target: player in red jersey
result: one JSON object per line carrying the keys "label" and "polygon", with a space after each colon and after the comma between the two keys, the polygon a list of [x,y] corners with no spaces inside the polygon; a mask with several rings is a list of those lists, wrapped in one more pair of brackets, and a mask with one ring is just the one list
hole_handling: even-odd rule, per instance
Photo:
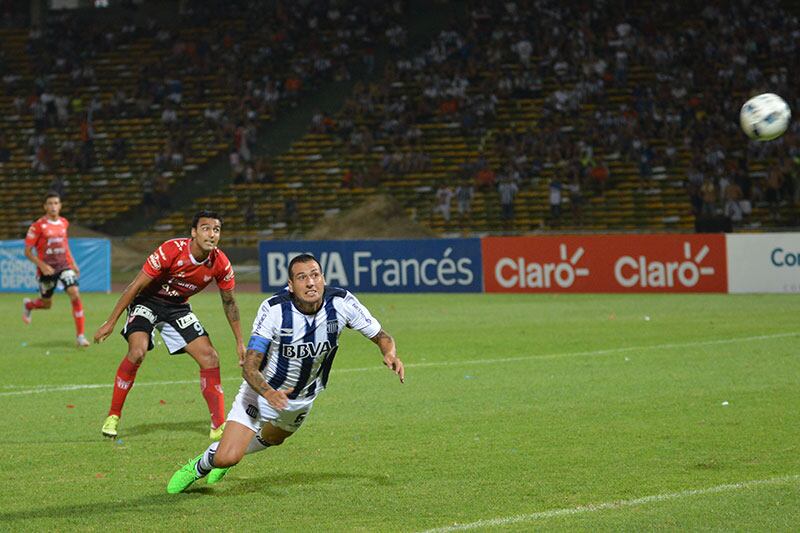
{"label": "player in red jersey", "polygon": [[30,324],[32,311],[38,309],[50,309],[52,305],[52,297],[58,283],[62,284],[71,301],[77,336],[77,345],[82,348],[90,345],[84,334],[84,315],[78,287],[79,269],[69,249],[67,233],[69,223],[66,218],[60,216],[61,202],[59,194],[55,192],[48,192],[45,197],[44,208],[46,215],[35,221],[28,230],[25,240],[25,256],[37,266],[37,276],[39,283],[40,298],[33,300],[27,298],[23,299],[22,319],[26,324]]}
{"label": "player in red jersey", "polygon": [[190,238],[177,238],[162,243],[147,259],[138,275],[123,292],[108,318],[94,335],[95,342],[102,342],[111,334],[123,310],[127,309],[127,321],[121,333],[128,343],[128,351],[118,368],[109,413],[102,428],[102,435],[115,438],[124,402],[147,351],[153,349],[154,330],[158,329],[167,348],[171,354],[187,352],[195,359],[200,367],[201,392],[207,403],[211,416],[210,438],[216,440],[221,437],[225,419],[225,402],[221,384],[218,354],[210,342],[207,332],[191,309],[188,298],[204,289],[214,279],[219,289],[225,314],[235,338],[240,367],[244,359],[245,349],[241,333],[239,311],[234,296],[235,280],[231,263],[223,252],[217,248],[221,231],[221,218],[212,211],[200,211],[193,218]]}

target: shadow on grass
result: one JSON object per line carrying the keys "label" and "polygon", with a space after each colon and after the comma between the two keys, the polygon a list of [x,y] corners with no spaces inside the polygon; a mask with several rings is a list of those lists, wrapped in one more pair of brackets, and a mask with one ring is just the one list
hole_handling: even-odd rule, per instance
{"label": "shadow on grass", "polygon": [[163,483],[163,493],[150,494],[131,499],[120,499],[116,501],[106,501],[38,507],[32,502],[20,511],[0,512],[0,524],[11,525],[15,521],[42,519],[63,519],[71,523],[87,524],[93,522],[93,517],[101,517],[113,514],[132,513],[164,507],[172,507],[199,497],[227,498],[257,493],[279,499],[284,496],[283,492],[269,489],[330,482],[341,480],[364,480],[377,485],[387,486],[392,484],[387,476],[359,474],[346,472],[285,472],[257,478],[241,479],[229,478],[215,487],[209,487],[202,481],[197,485],[190,488],[187,493],[174,495],[166,494],[166,477]]}
{"label": "shadow on grass", "polygon": [[183,421],[138,424],[133,426],[120,428],[120,438],[141,436],[160,431],[175,432],[189,432],[195,434],[200,434],[207,437],[209,432],[210,427],[208,419],[203,420]]}
{"label": "shadow on grass", "polygon": [[[236,479],[236,468],[229,473],[224,485],[218,485],[216,489],[205,485],[198,490],[191,491],[207,493],[216,492],[221,496],[236,496],[254,493],[263,493],[275,497],[281,496],[281,491],[273,491],[269,488],[283,488],[298,485],[306,485],[341,480],[362,480],[370,482],[376,485],[387,486],[393,484],[387,476],[360,474],[345,472],[316,472],[312,474],[299,472],[279,473],[267,477]],[[226,489],[224,493],[220,491],[223,487]]]}
{"label": "shadow on grass", "polygon": [[58,340],[34,341],[28,342],[27,347],[30,348],[35,348],[46,349],[52,352],[54,349],[73,349],[76,351],[80,351],[74,339],[60,339]]}

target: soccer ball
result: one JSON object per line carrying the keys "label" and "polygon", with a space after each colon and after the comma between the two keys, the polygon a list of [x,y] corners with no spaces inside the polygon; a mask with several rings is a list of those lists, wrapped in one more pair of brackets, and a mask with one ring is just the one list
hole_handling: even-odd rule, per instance
{"label": "soccer ball", "polygon": [[745,134],[752,139],[760,141],[770,141],[780,136],[786,131],[791,115],[791,111],[787,103],[778,95],[771,93],[764,93],[748,100],[742,107],[740,113],[740,125]]}

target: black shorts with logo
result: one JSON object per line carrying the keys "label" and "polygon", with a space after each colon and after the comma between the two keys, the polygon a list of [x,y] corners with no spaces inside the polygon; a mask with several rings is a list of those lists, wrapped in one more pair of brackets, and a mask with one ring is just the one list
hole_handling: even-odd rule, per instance
{"label": "black shorts with logo", "polygon": [[75,271],[71,267],[63,270],[55,272],[53,275],[47,276],[41,275],[38,280],[40,296],[42,298],[51,298],[59,282],[61,282],[64,289],[66,289],[72,286],[79,286],[78,277]]}
{"label": "black shorts with logo", "polygon": [[127,340],[131,333],[139,331],[148,333],[150,337],[148,351],[154,348],[155,329],[159,331],[170,354],[184,353],[186,345],[200,337],[208,335],[196,315],[192,312],[190,304],[175,304],[149,297],[137,296],[127,309],[128,315],[125,325],[120,333]]}

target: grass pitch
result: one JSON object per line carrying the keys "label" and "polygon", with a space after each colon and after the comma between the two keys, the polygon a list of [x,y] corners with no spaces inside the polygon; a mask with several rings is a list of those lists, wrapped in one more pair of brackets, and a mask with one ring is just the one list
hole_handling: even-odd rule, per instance
{"label": "grass pitch", "polygon": [[[169,356],[162,345],[148,354],[126,403],[118,440],[104,440],[99,433],[109,405],[113,376],[126,347],[120,335],[81,352],[75,346],[68,298],[59,293],[52,311],[34,313],[34,324],[25,327],[19,318],[21,295],[1,295],[0,432],[0,530],[146,530],[391,531],[454,530],[455,523],[485,531],[690,529],[795,531],[800,520],[800,363],[798,352],[800,300],[797,296],[659,295],[616,296],[444,295],[361,295],[362,300],[396,339],[408,373],[404,386],[381,365],[377,347],[353,332],[345,332],[327,390],[320,396],[302,429],[282,446],[247,457],[216,487],[198,481],[186,494],[166,495],[165,484],[175,469],[207,447],[208,414],[199,390],[197,365],[186,356]],[[231,336],[217,296],[210,291],[191,300],[220,353],[228,406],[240,382]],[[84,295],[89,335],[107,315],[118,295]],[[238,298],[246,330],[264,294],[240,294]]]}

